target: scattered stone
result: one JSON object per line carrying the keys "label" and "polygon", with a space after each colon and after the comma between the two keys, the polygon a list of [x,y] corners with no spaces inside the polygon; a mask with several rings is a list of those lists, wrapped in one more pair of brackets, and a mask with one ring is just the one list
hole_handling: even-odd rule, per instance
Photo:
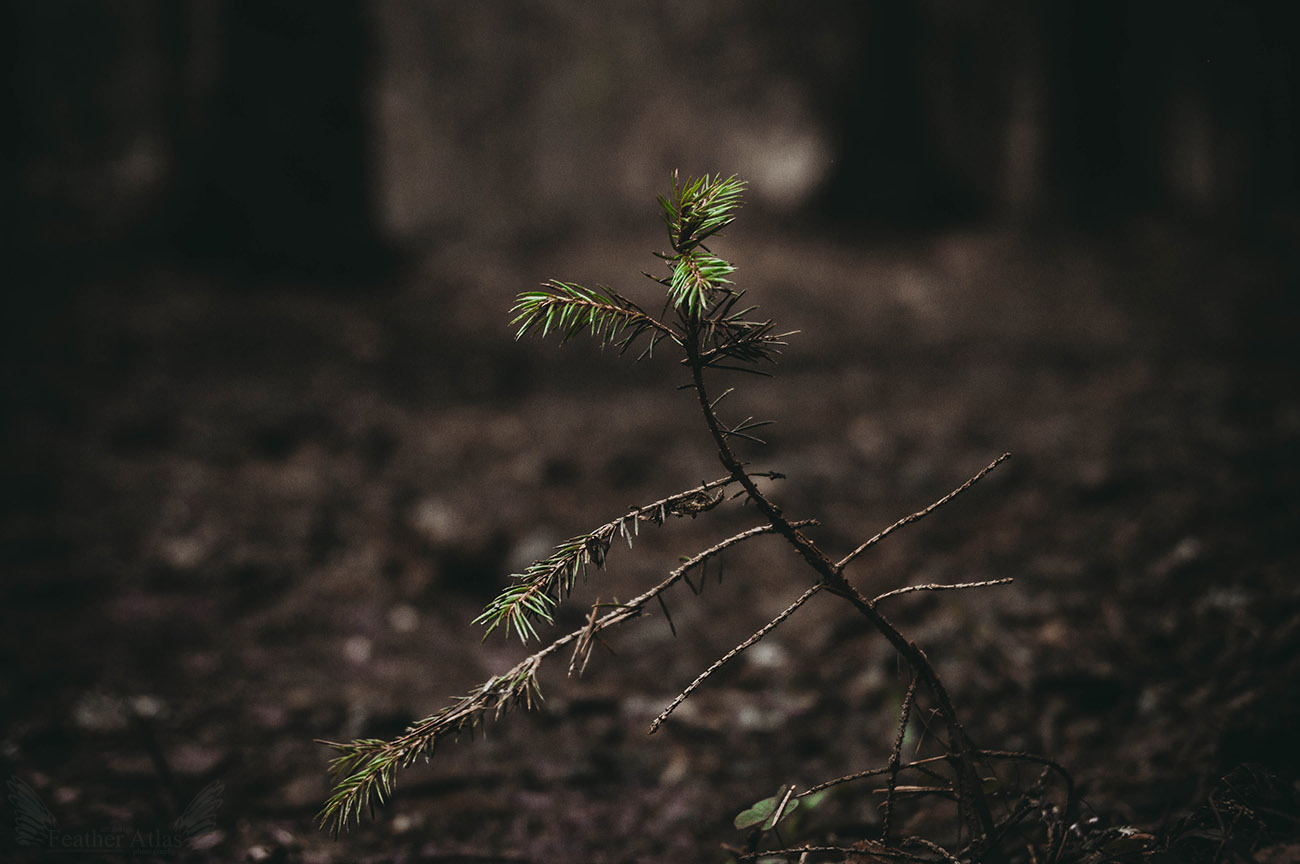
{"label": "scattered stone", "polygon": [[362,665],[369,661],[373,650],[373,645],[370,639],[360,635],[356,635],[349,638],[344,644],[343,653],[346,660],[354,665]]}

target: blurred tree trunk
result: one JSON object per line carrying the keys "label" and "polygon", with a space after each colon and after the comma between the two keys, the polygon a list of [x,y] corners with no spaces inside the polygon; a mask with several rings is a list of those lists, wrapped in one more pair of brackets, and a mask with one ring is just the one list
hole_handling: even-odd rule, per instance
{"label": "blurred tree trunk", "polygon": [[160,107],[164,75],[159,63],[153,8],[143,4],[6,3],[4,31],[11,65],[10,116],[14,129],[5,138],[6,162],[11,174],[17,248],[60,264],[63,254],[39,255],[40,251],[103,250],[134,242],[137,228],[165,195],[168,171],[168,150]]}
{"label": "blurred tree trunk", "polygon": [[1050,132],[1053,185],[1073,213],[1092,223],[1136,210],[1166,212],[1237,221],[1296,208],[1297,145],[1295,127],[1297,70],[1293,15],[1280,4],[1199,0],[1194,2],[1133,4],[1119,0],[1075,0],[1048,6],[1043,35],[1049,57],[1053,107]]}
{"label": "blurred tree trunk", "polygon": [[18,129],[6,145],[13,197],[18,213],[17,244],[40,271],[95,267],[104,261],[166,253],[169,246],[210,261],[238,263],[242,268],[338,275],[365,275],[386,261],[385,248],[373,217],[368,86],[371,59],[367,23],[359,0],[307,6],[280,0],[244,4],[227,0],[135,3],[19,3],[6,6],[13,67],[12,110]]}
{"label": "blurred tree trunk", "polygon": [[856,70],[838,117],[840,157],[828,187],[827,207],[834,213],[853,218],[897,220],[929,219],[953,206],[956,189],[952,178],[943,171],[935,152],[934,139],[927,123],[927,107],[920,63],[928,29],[919,5],[884,2],[865,3],[852,18],[860,34],[860,68]]}
{"label": "blurred tree trunk", "polygon": [[166,8],[169,36],[165,41],[180,72],[171,116],[177,156],[176,201],[181,221],[180,247],[196,254],[247,263],[255,269],[362,277],[385,262],[384,246],[373,217],[370,183],[373,161],[367,147],[370,137],[367,87],[371,65],[367,23],[359,0],[306,6],[285,0],[254,3],[223,2]]}
{"label": "blurred tree trunk", "polygon": [[841,215],[895,223],[944,221],[990,215],[1025,217],[1044,211],[1089,224],[1106,223],[1138,211],[1231,220],[1297,211],[1297,100],[1300,90],[1293,10],[1258,0],[1130,3],[1125,0],[1067,0],[1046,4],[1012,0],[972,7],[943,0],[891,3],[872,0],[833,9],[843,26],[858,32],[858,58],[820,82],[828,121],[838,130],[836,170],[828,186],[828,206]]}

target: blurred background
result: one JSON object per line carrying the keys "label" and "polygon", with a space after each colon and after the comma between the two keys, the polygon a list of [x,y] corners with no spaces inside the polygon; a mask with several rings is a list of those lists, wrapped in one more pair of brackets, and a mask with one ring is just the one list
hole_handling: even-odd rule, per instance
{"label": "blurred background", "polygon": [[[741,381],[735,411],[780,420],[754,462],[791,475],[778,494],[792,515],[822,517],[827,548],[846,548],[946,492],[1006,449],[1016,457],[968,497],[898,540],[860,574],[864,587],[1016,576],[1000,595],[910,602],[897,617],[940,663],[982,744],[1044,751],[1077,770],[1098,818],[1144,827],[1170,842],[1222,775],[1243,764],[1269,766],[1283,812],[1294,803],[1297,648],[1298,317],[1297,66],[1294,13],[1270,2],[653,2],[122,2],[7,3],[12,130],[5,140],[11,218],[4,356],[2,772],[23,777],[66,823],[127,825],[170,820],[206,781],[226,782],[226,807],[195,860],[632,860],[668,854],[721,861],[733,813],[785,782],[811,783],[882,762],[891,742],[856,730],[887,727],[903,684],[892,656],[827,603],[650,740],[640,730],[662,702],[801,591],[766,549],[736,553],[732,581],[672,604],[678,637],[652,620],[579,683],[556,673],[545,716],[502,723],[489,740],[447,749],[379,818],[335,844],[310,827],[325,792],[325,751],[311,740],[390,735],[517,660],[521,650],[467,623],[507,577],[563,539],[719,472],[670,361],[633,364],[587,346],[511,341],[511,299],[548,277],[610,285],[654,307],[654,285],[638,275],[665,244],[654,201],[680,172],[738,174],[750,183],[744,214],[717,246],[764,313],[799,331],[771,382]],[[752,523],[740,507],[650,536],[581,599],[633,594],[681,556]],[[824,829],[852,838],[879,822],[870,804],[847,795],[827,808]],[[1280,841],[1276,826],[1252,835],[1250,853]]]}
{"label": "blurred background", "polygon": [[738,173],[752,183],[752,203],[775,215],[802,212],[892,226],[1051,219],[1105,226],[1137,213],[1211,219],[1256,228],[1292,218],[1296,207],[1295,69],[1287,10],[1263,2],[992,4],[913,3],[699,4],[482,4],[458,10],[439,3],[341,3],[307,16],[294,4],[265,4],[254,10],[215,1],[180,4],[10,4],[16,131],[10,144],[20,210],[15,246],[31,256],[176,254],[372,273],[383,250],[417,251],[465,234],[528,238],[639,218],[671,169]]}

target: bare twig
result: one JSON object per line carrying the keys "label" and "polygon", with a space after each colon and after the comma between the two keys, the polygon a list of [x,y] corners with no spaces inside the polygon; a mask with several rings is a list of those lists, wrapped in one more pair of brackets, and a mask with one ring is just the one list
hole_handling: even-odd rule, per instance
{"label": "bare twig", "polygon": [[317,818],[324,824],[331,824],[337,832],[374,802],[382,803],[390,794],[396,771],[411,764],[418,756],[431,754],[440,740],[473,729],[489,714],[496,718],[521,701],[529,708],[540,693],[536,675],[544,659],[570,643],[579,642],[570,666],[570,674],[590,649],[593,641],[602,630],[640,614],[644,606],[684,577],[686,573],[739,542],[775,531],[772,525],[760,525],[729,537],[684,562],[659,583],[628,602],[611,604],[611,611],[597,618],[594,611],[584,626],[558,638],[544,648],[528,656],[508,672],[492,678],[451,705],[416,724],[392,741],[366,739],[347,743],[320,741],[340,753],[332,762],[332,771],[338,778],[334,792]]}
{"label": "bare twig", "polygon": [[909,837],[904,840],[902,845],[907,846],[918,846],[929,850],[938,855],[949,864],[960,864],[960,862],[950,853],[942,847],[924,838],[916,837]]}
{"label": "bare twig", "polygon": [[914,592],[929,591],[955,590],[984,587],[1011,583],[1015,580],[1011,576],[997,579],[974,582],[950,584],[934,583],[904,587],[888,591],[873,598],[871,602],[874,604],[891,597]]}
{"label": "bare twig", "polygon": [[603,604],[598,600],[590,610],[587,627],[583,630],[582,634],[578,639],[574,649],[569,668],[569,676],[573,675],[580,656],[581,664],[576,671],[579,676],[584,674],[590,658],[592,645],[598,637],[597,633],[598,613]]}
{"label": "bare twig", "polygon": [[1004,453],[960,486],[926,507],[899,520],[863,543],[835,564],[837,569],[842,569],[868,549],[901,527],[920,520],[948,502],[971,487],[1004,461],[1010,457],[1011,453]]}
{"label": "bare twig", "polygon": [[[1028,762],[1041,765],[1057,774],[1066,786],[1066,801],[1064,811],[1064,820],[1067,825],[1074,821],[1079,802],[1073,777],[1061,764],[1041,754],[1023,751],[981,750],[977,754],[982,758],[999,761]],[[1048,860],[1050,864],[1055,864],[1060,860],[1068,834],[1066,831],[1061,831]]]}
{"label": "bare twig", "polygon": [[882,840],[888,842],[897,781],[906,731],[909,722],[918,679],[914,673],[905,694],[900,710],[898,727],[888,766],[888,792],[884,806],[881,833]]}
{"label": "bare twig", "polygon": [[514,575],[512,583],[487,605],[475,621],[486,625],[488,635],[498,626],[504,626],[507,635],[512,627],[522,640],[536,634],[534,619],[550,621],[553,607],[572,590],[579,574],[584,573],[590,564],[602,568],[614,538],[621,535],[630,546],[641,522],[652,522],[661,526],[670,515],[680,516],[693,515],[717,505],[723,498],[710,496],[709,491],[734,484],[735,478],[728,475],[636,508],[588,533],[571,538],[556,548],[552,555],[529,566],[523,573]]}
{"label": "bare twig", "polygon": [[[569,674],[573,674],[580,655],[585,656],[589,652],[592,641],[600,631],[637,615],[651,599],[658,599],[662,605],[662,593],[679,581],[684,580],[690,571],[699,568],[731,546],[763,534],[774,533],[771,525],[761,525],[736,534],[693,556],[672,571],[664,580],[627,603],[607,604],[615,607],[615,611],[597,619],[596,612],[601,604],[593,606],[587,626],[564,638],[566,642],[577,633],[580,641],[570,665]],[[580,676],[586,665],[585,658],[577,672]],[[666,618],[672,628],[671,619],[667,617],[667,608],[663,605]],[[815,524],[815,520],[809,520],[806,524]]]}
{"label": "bare twig", "polygon": [[[813,786],[798,795],[799,798],[816,793],[832,787],[857,780],[886,774],[891,771],[890,766],[880,768],[868,769],[839,777]],[[924,766],[946,762],[949,758],[945,755],[930,757],[902,764],[896,767],[900,771],[920,768]]]}
{"label": "bare twig", "polygon": [[669,715],[707,679],[729,661],[759,641],[769,632],[787,618],[823,587],[824,583],[817,583],[808,589],[797,599],[774,618],[743,642],[716,661],[693,681],[655,718],[650,727],[650,734],[655,733]]}
{"label": "bare twig", "polygon": [[894,860],[916,862],[931,862],[932,859],[870,841],[862,841],[858,846],[816,845],[811,844],[770,850],[741,853],[737,857],[737,861],[753,861],[779,856],[786,857],[816,853],[838,854],[846,856],[873,856]]}

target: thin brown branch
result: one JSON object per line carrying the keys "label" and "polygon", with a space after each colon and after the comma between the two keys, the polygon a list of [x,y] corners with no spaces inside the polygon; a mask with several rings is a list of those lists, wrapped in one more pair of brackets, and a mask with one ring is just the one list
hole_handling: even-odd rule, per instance
{"label": "thin brown branch", "polygon": [[895,795],[902,756],[902,751],[915,697],[918,676],[913,674],[900,709],[897,731],[888,766],[888,793],[884,804],[881,837],[882,841],[888,842]]}
{"label": "thin brown branch", "polygon": [[441,739],[474,729],[488,714],[498,718],[521,700],[531,709],[537,690],[536,675],[543,659],[571,643],[578,642],[570,667],[570,675],[579,665],[585,666],[586,657],[602,630],[640,614],[644,606],[684,577],[686,573],[735,544],[762,534],[775,533],[771,524],[756,526],[726,539],[688,559],[656,585],[626,603],[607,604],[613,609],[597,618],[595,608],[587,623],[525,658],[506,673],[494,677],[441,711],[409,727],[402,735],[390,741],[376,740],[355,741],[350,744],[321,741],[342,754],[334,760],[335,773],[344,778],[321,814],[321,822],[332,824],[338,829],[360,813],[373,796],[381,801],[389,795],[396,769],[410,765],[418,756],[431,753]]}
{"label": "thin brown branch", "polygon": [[970,488],[1000,464],[1010,457],[1011,453],[1004,453],[991,463],[954,490],[921,510],[904,517],[863,543],[836,564],[836,569],[842,569],[862,553],[901,527],[918,521]]}
{"label": "thin brown branch", "polygon": [[[869,769],[842,776],[813,786],[798,795],[799,798],[839,785],[857,780],[886,774],[890,772],[891,768],[888,766],[879,768]],[[948,761],[948,755],[940,755],[926,758],[898,765],[898,771],[921,769],[925,766]]]}
{"label": "thin brown branch", "polygon": [[922,591],[931,591],[954,590],[992,586],[1012,583],[1014,579],[1010,576],[997,579],[964,583],[947,584],[939,583],[933,583],[904,587],[888,591],[873,598],[871,602],[877,604],[884,599],[904,594]]}
{"label": "thin brown branch", "polygon": [[957,800],[958,796],[951,785],[936,786],[912,785],[896,786],[892,789],[879,789],[873,790],[873,794],[878,795],[909,796],[917,797],[928,796],[937,796]]}
{"label": "thin brown branch", "polygon": [[949,852],[942,847],[925,838],[915,837],[910,837],[903,841],[903,845],[913,845],[928,849],[938,855],[950,864],[960,864],[960,862]]}
{"label": "thin brown branch", "polygon": [[[1066,802],[1063,816],[1066,825],[1074,821],[1079,802],[1073,777],[1061,764],[1041,754],[1021,751],[986,750],[982,749],[977,751],[979,757],[992,760],[1029,762],[1041,765],[1057,774],[1066,785]],[[1048,864],[1056,864],[1063,853],[1068,832],[1061,831],[1053,848]]]}
{"label": "thin brown branch", "polygon": [[759,490],[752,477],[745,469],[743,463],[737,458],[727,442],[727,435],[712,408],[703,380],[703,365],[699,359],[699,352],[694,339],[688,339],[685,344],[688,364],[691,369],[693,386],[707,426],[717,449],[720,460],[731,476],[744,489],[748,496],[779,533],[787,539],[814,570],[823,575],[829,574],[835,569],[833,563],[814,543],[787,519],[779,508]]}
{"label": "thin brown branch", "polygon": [[[598,598],[590,611],[587,624],[577,642],[571,660],[568,673],[571,677],[576,670],[580,677],[584,674],[591,655],[591,651],[597,636],[598,611],[602,606]],[[578,664],[579,658],[581,658],[580,667]]]}
{"label": "thin brown branch", "polygon": [[[774,533],[772,525],[760,525],[746,530],[723,540],[688,559],[672,571],[664,580],[626,603],[609,604],[615,609],[598,619],[595,614],[598,607],[594,607],[586,625],[562,638],[564,643],[580,639],[579,650],[585,642],[588,651],[592,641],[602,630],[640,614],[645,605],[684,578],[689,571],[701,566],[731,546],[760,535]],[[568,674],[573,675],[581,652],[576,649]],[[815,524],[814,519],[800,524]]]}
{"label": "thin brown branch", "polygon": [[[948,749],[957,770],[958,807],[969,808],[979,835],[986,839],[993,837],[996,824],[989,809],[979,776],[975,769],[975,747],[959,720],[947,690],[923,651],[914,643],[908,640],[876,609],[875,605],[836,572],[837,581],[829,586],[830,590],[848,601],[865,616],[904,658],[925,684],[938,704],[937,711],[948,730]],[[996,856],[998,850],[988,850]]]}
{"label": "thin brown branch", "polygon": [[728,662],[762,639],[766,634],[785,620],[816,593],[824,587],[824,583],[818,582],[808,589],[796,600],[774,618],[743,642],[716,661],[685,688],[653,721],[649,730],[650,735],[656,732],[669,715],[683,702],[708,678]]}
{"label": "thin brown branch", "polygon": [[[737,861],[754,861],[777,856],[788,857],[796,855],[804,856],[814,853],[842,854],[847,857],[843,860],[861,860],[865,855],[892,860],[916,862],[932,862],[933,859],[886,846],[870,841],[861,841],[860,845],[851,847],[831,845],[806,845],[770,850],[740,853],[737,857]],[[846,856],[855,856],[850,859]]]}

